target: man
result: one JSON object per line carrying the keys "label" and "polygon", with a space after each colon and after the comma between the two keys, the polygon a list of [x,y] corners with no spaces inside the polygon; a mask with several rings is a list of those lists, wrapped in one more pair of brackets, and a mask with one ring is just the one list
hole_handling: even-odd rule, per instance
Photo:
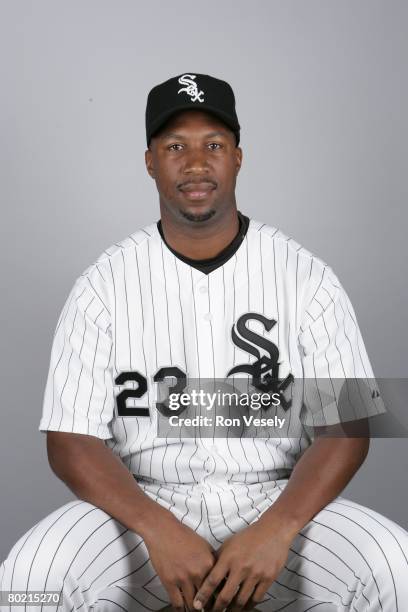
{"label": "man", "polygon": [[[251,609],[295,612],[341,610],[404,612],[408,598],[408,533],[394,522],[372,510],[338,496],[368,455],[368,435],[328,437],[314,434],[382,412],[381,400],[372,385],[373,375],[350,300],[330,267],[278,230],[238,212],[234,189],[243,158],[233,90],[226,82],[207,75],[183,74],[167,80],[150,91],[146,111],[147,144],[146,167],[159,192],[160,219],[110,247],[78,277],[57,322],[39,430],[46,431],[50,467],[79,498],[50,513],[19,539],[0,568],[2,591],[56,591],[64,597],[59,610],[158,610],[170,605],[175,609]],[[216,429],[178,424],[172,433],[174,417],[210,414],[202,396],[198,405],[173,409],[160,397],[160,383],[179,398],[191,383],[227,387],[238,380],[278,398],[278,405],[267,407],[257,414],[275,417],[268,426]],[[340,404],[341,389],[349,390],[348,381],[364,379],[370,391],[367,413],[345,419]],[[300,395],[296,380],[313,381]],[[229,414],[248,415],[250,410],[228,407]]]}

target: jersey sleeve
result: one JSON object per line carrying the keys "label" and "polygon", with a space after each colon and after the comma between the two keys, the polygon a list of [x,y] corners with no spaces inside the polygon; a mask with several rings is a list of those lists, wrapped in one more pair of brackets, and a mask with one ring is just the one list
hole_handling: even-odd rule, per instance
{"label": "jersey sleeve", "polygon": [[76,280],[60,314],[53,338],[49,368],[43,400],[42,414],[38,430],[44,432],[48,430],[78,433],[92,435],[102,439],[112,438],[110,423],[114,412],[114,402],[112,378],[112,344],[110,318],[105,301],[89,275],[85,273]]}
{"label": "jersey sleeve", "polygon": [[304,403],[302,417],[304,424],[311,426],[333,425],[350,421],[372,417],[386,411],[374,375],[352,304],[345,290],[331,268],[327,266],[323,270],[322,276],[304,313],[299,337],[304,379]]}

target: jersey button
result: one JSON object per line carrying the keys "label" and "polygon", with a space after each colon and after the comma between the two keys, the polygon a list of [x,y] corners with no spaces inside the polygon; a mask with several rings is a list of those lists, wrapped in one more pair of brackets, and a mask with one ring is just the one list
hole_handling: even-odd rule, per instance
{"label": "jersey button", "polygon": [[207,313],[203,315],[203,318],[207,321],[211,321],[212,317],[211,313]]}
{"label": "jersey button", "polygon": [[208,290],[207,286],[203,285],[199,288],[199,290],[202,294],[206,294],[208,291]]}

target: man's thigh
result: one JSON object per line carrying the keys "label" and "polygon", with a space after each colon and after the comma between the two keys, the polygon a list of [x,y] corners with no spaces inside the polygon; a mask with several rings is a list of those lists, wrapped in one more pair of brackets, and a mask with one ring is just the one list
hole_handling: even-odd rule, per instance
{"label": "man's thigh", "polygon": [[[129,583],[132,589],[133,603],[127,610],[161,609],[169,602],[166,591],[160,582],[149,559],[148,551],[142,538],[100,509],[85,501],[75,500],[55,510],[36,524],[17,541],[0,567],[0,591],[61,591],[64,603],[58,610],[64,612],[82,606],[81,610],[102,609],[105,591],[111,593],[111,587],[116,586],[118,604],[130,598],[125,592]],[[13,610],[38,611],[39,607],[13,606]],[[96,603],[101,598],[101,604]]]}
{"label": "man's thigh", "polygon": [[[302,612],[322,601],[322,610],[345,610],[356,609],[363,612],[382,610],[386,612],[403,612],[408,596],[408,533],[395,522],[367,507],[342,497],[337,497],[322,510],[300,531],[291,544],[287,561],[282,571],[268,590],[268,599],[258,606],[261,611],[278,610],[285,604],[285,612]],[[271,507],[288,483],[280,481],[277,489],[268,484],[250,485],[237,485],[232,493],[219,494],[209,497],[207,503],[210,531],[219,542],[252,523]]]}
{"label": "man's thigh", "polygon": [[337,497],[313,518],[300,532],[292,543],[286,565],[269,592],[280,599],[288,599],[298,591],[298,598],[309,597],[317,600],[332,602],[339,611],[354,609],[365,611],[402,612],[408,600],[408,533],[395,522],[367,507],[342,497]]}

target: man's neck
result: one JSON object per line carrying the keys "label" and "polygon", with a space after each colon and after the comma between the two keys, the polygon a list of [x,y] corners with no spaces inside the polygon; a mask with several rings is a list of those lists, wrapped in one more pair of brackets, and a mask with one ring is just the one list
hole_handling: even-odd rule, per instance
{"label": "man's neck", "polygon": [[216,225],[205,222],[192,226],[175,224],[174,221],[165,214],[161,215],[161,225],[166,243],[174,250],[188,258],[200,260],[216,257],[220,253],[228,246],[237,235],[239,228],[239,222],[237,210],[234,208],[226,214],[223,218],[218,220]]}

